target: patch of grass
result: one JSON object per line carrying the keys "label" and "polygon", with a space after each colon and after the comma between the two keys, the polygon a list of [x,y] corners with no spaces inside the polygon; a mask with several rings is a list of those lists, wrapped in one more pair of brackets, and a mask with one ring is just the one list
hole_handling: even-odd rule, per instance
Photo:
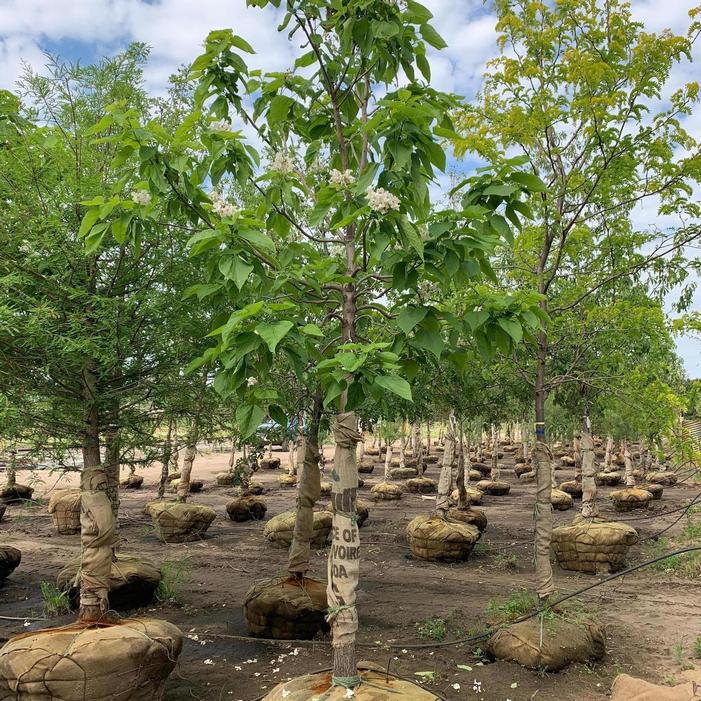
{"label": "patch of grass", "polygon": [[516,568],[517,562],[517,556],[513,553],[508,553],[502,552],[497,554],[494,558],[493,563],[497,568],[503,569],[512,570]]}
{"label": "patch of grass", "polygon": [[428,618],[423,621],[417,622],[415,625],[419,637],[432,640],[441,641],[445,639],[447,632],[447,625],[445,620],[441,618]]}
{"label": "patch of grass", "polygon": [[[690,552],[682,555],[678,555],[670,557],[650,565],[650,569],[654,571],[666,574],[673,574],[686,579],[696,579],[701,577],[701,552]],[[645,552],[645,559],[650,559],[663,554],[678,547],[679,545],[665,538],[661,538]]]}
{"label": "patch of grass", "polygon": [[694,640],[693,647],[694,657],[698,659],[701,659],[701,635]]}
{"label": "patch of grass", "polygon": [[680,641],[671,646],[671,653],[674,660],[677,664],[682,665],[684,661],[684,646],[682,641]]}
{"label": "patch of grass", "polygon": [[67,593],[59,591],[54,584],[43,580],[40,584],[40,589],[44,603],[44,610],[47,616],[53,617],[63,615],[70,612],[70,607]]}
{"label": "patch of grass", "polygon": [[663,683],[670,686],[676,686],[679,682],[675,674],[668,674],[663,677]]}
{"label": "patch of grass", "polygon": [[528,614],[539,606],[535,596],[526,590],[521,590],[513,592],[507,600],[502,602],[490,600],[487,605],[486,612],[491,622],[498,624],[509,623],[524,615]]}
{"label": "patch of grass", "polygon": [[188,557],[181,560],[165,561],[161,566],[161,580],[156,591],[156,598],[161,602],[169,602],[173,603],[178,601],[179,591],[179,587],[189,574],[190,568],[190,563]]}

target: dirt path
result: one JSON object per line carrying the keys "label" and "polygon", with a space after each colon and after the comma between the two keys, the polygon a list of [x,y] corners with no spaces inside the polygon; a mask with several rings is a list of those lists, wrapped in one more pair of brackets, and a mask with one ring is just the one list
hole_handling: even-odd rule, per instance
{"label": "dirt path", "polygon": [[[609,651],[602,664],[576,665],[558,674],[537,675],[514,664],[484,661],[474,644],[413,651],[408,644],[427,642],[417,637],[415,624],[432,617],[446,620],[449,640],[479,631],[488,602],[507,598],[512,591],[529,587],[533,581],[531,550],[534,485],[519,482],[511,470],[512,458],[506,455],[502,476],[513,485],[509,496],[484,498],[489,525],[475,554],[467,563],[439,564],[413,560],[404,538],[405,526],[414,515],[432,510],[432,500],[406,493],[401,501],[372,505],[369,521],[360,532],[364,545],[359,596],[361,659],[369,659],[405,676],[419,679],[416,672],[436,672],[434,688],[448,699],[583,701],[605,699],[613,677],[623,671],[658,681],[681,670],[675,645],[683,644],[687,664],[692,641],[701,634],[701,583],[646,570],[595,589],[585,598],[606,622]],[[233,490],[214,486],[214,474],[227,468],[228,453],[200,455],[192,476],[205,481],[206,491],[191,497],[194,502],[211,505],[219,514],[204,541],[185,544],[160,544],[142,510],[146,501],[155,498],[159,465],[144,470],[145,486],[141,491],[123,492],[120,525],[123,551],[148,556],[158,563],[171,562],[181,573],[176,603],[158,604],[138,613],[169,619],[188,636],[179,666],[168,683],[165,700],[180,701],[187,699],[252,701],[282,680],[330,665],[329,645],[269,644],[216,636],[246,636],[240,602],[253,580],[274,576],[284,571],[287,552],[270,547],[263,539],[261,523],[235,524],[226,518],[225,507]],[[0,588],[0,616],[43,616],[39,582],[53,581],[67,559],[79,553],[79,536],[58,536],[44,505],[26,508],[10,507],[0,527],[0,540],[23,550],[22,565]],[[278,472],[258,473],[267,488],[268,518],[294,507],[295,492],[277,487]],[[653,502],[653,510],[672,509],[701,491],[701,487],[685,485],[666,489],[662,501]],[[36,495],[44,498],[51,489],[77,484],[77,474],[61,475],[37,472]],[[30,624],[0,620],[0,636],[70,621],[70,616]],[[560,592],[572,591],[593,581],[591,577],[555,570]],[[670,516],[634,522],[642,538],[649,536],[674,519]],[[369,489],[383,473],[379,465],[360,491],[360,498],[370,501]],[[314,555],[315,574],[324,577],[326,552]],[[557,524],[569,523],[575,512],[555,512]],[[604,497],[610,490],[600,491],[605,511],[614,516]],[[639,559],[645,548],[635,547],[631,560]],[[407,646],[396,650],[382,648],[392,642]],[[438,466],[430,466],[427,475],[437,479]],[[571,478],[571,470],[558,471],[561,480]],[[19,482],[31,479],[30,473],[20,473]]]}

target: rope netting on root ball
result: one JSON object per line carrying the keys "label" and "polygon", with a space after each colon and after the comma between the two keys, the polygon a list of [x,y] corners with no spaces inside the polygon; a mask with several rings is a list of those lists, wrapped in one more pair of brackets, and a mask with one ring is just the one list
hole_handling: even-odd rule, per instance
{"label": "rope netting on root ball", "polygon": [[13,638],[0,649],[0,698],[13,698],[25,701],[158,701],[162,698],[165,681],[174,668],[182,648],[183,636],[179,629],[165,620],[139,619],[110,624],[77,624],[19,635]]}
{"label": "rope netting on root ball", "polygon": [[6,486],[0,489],[0,501],[9,504],[15,504],[32,498],[33,492],[33,488],[26,485],[15,484]]}
{"label": "rope netting on root ball", "polygon": [[359,668],[360,684],[353,688],[352,696],[348,694],[348,689],[341,685],[333,686],[331,672],[327,671],[307,675],[277,685],[273,690],[263,697],[261,701],[339,701],[350,698],[360,701],[440,701],[441,697],[408,680],[397,677],[383,669],[367,663],[360,663]]}
{"label": "rope netting on root ball", "polygon": [[423,477],[416,477],[411,479],[408,479],[406,483],[408,491],[414,493],[426,494],[435,493],[437,490],[437,482],[431,478]]}
{"label": "rope netting on root ball", "polygon": [[[154,563],[147,559],[118,552],[112,561],[109,579],[109,588],[108,595],[110,609],[122,611],[143,607],[151,603],[161,580],[161,571]],[[78,576],[82,558],[78,557],[68,562],[57,577],[57,587],[59,591],[66,592],[72,609],[76,610],[79,606],[80,590]]]}
{"label": "rope netting on root ball", "polygon": [[493,480],[492,479],[477,481],[476,488],[484,493],[493,496],[504,496],[508,494],[511,488],[509,483],[499,480]]}
{"label": "rope netting on root ball", "polygon": [[158,536],[162,541],[172,543],[194,541],[202,538],[215,518],[216,512],[211,507],[195,504],[176,502],[168,502],[158,501],[148,505],[148,512],[151,516],[154,528]]}
{"label": "rope netting on root ball", "polygon": [[328,632],[329,626],[325,619],[328,607],[326,589],[326,582],[310,577],[290,576],[256,583],[249,589],[244,598],[243,611],[249,633],[254,636],[267,638],[297,640],[312,639],[318,632]]}
{"label": "rope netting on root ball", "polygon": [[627,512],[636,509],[643,509],[648,508],[649,504],[653,499],[652,493],[646,490],[635,487],[627,487],[627,488],[615,491],[610,493],[609,497],[613,502],[615,510],[619,512]]}
{"label": "rope netting on root ball", "polygon": [[486,651],[497,659],[516,662],[526,668],[553,672],[558,671],[572,663],[578,662],[583,663],[593,659],[600,659],[606,652],[606,640],[604,630],[592,621],[575,622],[563,619],[556,615],[543,614],[532,619],[508,626],[496,632],[487,642]]}
{"label": "rope netting on root ball", "polygon": [[371,494],[375,500],[398,500],[402,498],[403,490],[398,484],[382,481],[371,488]]}
{"label": "rope netting on root ball", "polygon": [[578,516],[571,525],[554,528],[552,535],[552,548],[559,564],[563,569],[572,570],[594,574],[616,572],[624,567],[629,548],[638,542],[637,532],[626,524],[618,522],[608,522],[596,519],[585,519]]}
{"label": "rope netting on root ball", "polygon": [[[470,487],[467,487],[466,490],[468,498],[471,504],[476,505],[480,505],[482,502],[484,494],[481,490]],[[458,503],[459,501],[459,489],[454,489],[451,493],[450,497],[453,502]]]}
{"label": "rope netting on root ball", "polygon": [[58,533],[64,535],[72,535],[80,532],[81,494],[80,489],[61,489],[54,492],[50,498],[47,509],[49,514],[51,514],[54,525]]}
{"label": "rope netting on root ball", "polygon": [[[269,520],[265,525],[263,533],[265,538],[271,543],[279,547],[288,547],[292,542],[296,517],[295,511],[281,513]],[[313,529],[310,542],[313,548],[323,548],[326,544],[331,530],[332,520],[332,514],[327,511],[321,511],[313,513]]]}
{"label": "rope netting on root ball", "polygon": [[462,561],[468,558],[475,544],[479,540],[481,533],[477,527],[461,522],[445,520],[437,516],[422,516],[413,519],[407,527],[407,539],[413,554],[421,559],[437,561]]}
{"label": "rope netting on root ball", "polygon": [[448,518],[463,523],[477,527],[481,534],[486,529],[488,522],[486,514],[484,510],[471,508],[470,506],[467,507],[453,507],[448,510]]}

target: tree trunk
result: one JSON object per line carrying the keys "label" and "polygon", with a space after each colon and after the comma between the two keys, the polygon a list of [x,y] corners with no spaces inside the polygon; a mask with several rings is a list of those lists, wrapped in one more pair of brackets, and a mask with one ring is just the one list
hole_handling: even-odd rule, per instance
{"label": "tree trunk", "polygon": [[[120,459],[120,448],[119,431],[108,431],[105,438],[105,471],[107,479],[107,495],[110,501],[113,515],[117,520],[120,502],[119,497]],[[117,524],[115,524],[115,529],[117,528]]]}
{"label": "tree trunk", "polygon": [[426,426],[427,434],[427,438],[426,447],[427,453],[430,453],[431,445],[431,422],[427,420]]}
{"label": "tree trunk", "polygon": [[158,491],[158,497],[163,498],[164,497],[172,454],[172,439],[173,421],[171,418],[168,423],[168,429],[165,441],[164,442],[162,456],[161,460],[162,464],[161,472]]}
{"label": "tree trunk", "polygon": [[13,449],[10,452],[10,463],[7,469],[6,482],[6,487],[11,488],[15,487],[16,483],[16,459],[17,451]]}
{"label": "tree trunk", "polygon": [[196,448],[199,435],[199,428],[197,416],[193,420],[186,440],[185,451],[180,479],[177,489],[177,500],[182,503],[186,502],[190,488],[191,473],[196,453]]}
{"label": "tree trunk", "polygon": [[115,534],[115,519],[110,501],[106,492],[108,486],[107,477],[101,465],[97,383],[93,362],[88,360],[82,372],[84,429],[82,435],[82,446],[83,468],[81,480],[81,562],[79,574],[80,594],[79,621],[90,622],[105,619],[109,608],[108,595]]}
{"label": "tree trunk", "polygon": [[610,435],[607,439],[604,462],[604,471],[610,471],[612,465],[613,445],[613,439]]}
{"label": "tree trunk", "polygon": [[[466,461],[465,457],[464,436],[462,421],[460,419],[458,429],[459,434],[458,455],[457,480],[458,498],[458,508],[463,509],[470,507],[470,500],[466,485],[465,479]],[[469,463],[469,455],[468,460]]]}
{"label": "tree trunk", "polygon": [[583,469],[582,462],[582,452],[581,439],[579,435],[575,435],[573,440],[574,456],[575,463],[574,466],[575,477],[575,481],[580,482],[582,481],[582,473]]}
{"label": "tree trunk", "polygon": [[310,544],[313,534],[313,509],[320,496],[319,448],[318,443],[320,421],[323,408],[323,395],[320,387],[318,388],[315,397],[308,435],[305,439],[301,430],[299,437],[304,447],[304,462],[298,473],[296,518],[294,527],[293,538],[288,557],[288,572],[302,579],[311,567],[311,551]]}
{"label": "tree trunk", "polygon": [[231,441],[231,446],[228,464],[229,469],[232,471],[236,463],[236,451],[237,447],[236,436],[232,434]]}
{"label": "tree trunk", "polygon": [[636,481],[633,473],[633,469],[629,445],[627,439],[623,441],[623,450],[624,466],[625,483],[626,487],[635,487]]}
{"label": "tree trunk", "polygon": [[582,487],[583,491],[582,500],[582,516],[585,518],[594,518],[598,516],[598,507],[596,502],[597,490],[596,484],[594,479],[595,471],[594,448],[589,417],[584,416],[581,441],[582,455]]}
{"label": "tree trunk", "polygon": [[418,460],[419,453],[422,443],[420,425],[417,421],[412,424],[412,432],[413,436],[412,441],[412,457]]}
{"label": "tree trunk", "polygon": [[546,397],[545,380],[545,368],[547,352],[547,338],[544,332],[540,332],[538,340],[538,350],[536,362],[535,401],[535,442],[532,458],[536,476],[537,490],[534,514],[535,522],[535,568],[537,593],[541,599],[547,598],[554,590],[552,566],[550,560],[553,520],[553,509],[551,501],[552,491],[552,455],[545,441],[545,401]]}
{"label": "tree trunk", "polygon": [[498,481],[500,476],[500,472],[498,460],[499,442],[498,431],[494,422],[491,426],[492,442],[492,454],[490,478],[493,481]]}
{"label": "tree trunk", "polygon": [[386,442],[386,450],[384,472],[384,481],[388,481],[390,478],[390,473],[392,457],[393,450],[392,449],[392,442],[388,439]]}
{"label": "tree trunk", "polygon": [[406,438],[403,433],[400,438],[399,453],[399,468],[405,468],[406,466],[405,458]]}
{"label": "tree trunk", "polygon": [[446,432],[442,465],[438,486],[438,492],[436,502],[436,512],[442,518],[446,517],[449,507],[449,500],[452,484],[452,475],[455,447],[455,415],[451,412]]}

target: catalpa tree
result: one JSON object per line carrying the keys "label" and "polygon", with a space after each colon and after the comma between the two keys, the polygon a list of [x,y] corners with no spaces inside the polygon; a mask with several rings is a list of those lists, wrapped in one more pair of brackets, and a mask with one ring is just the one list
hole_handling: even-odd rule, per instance
{"label": "catalpa tree", "polygon": [[[511,227],[527,209],[521,201],[532,178],[517,171],[513,162],[461,183],[461,206],[446,210],[432,209],[429,185],[447,163],[442,141],[454,137],[450,116],[458,98],[430,88],[426,44],[441,49],[445,44],[430,24],[431,13],[417,2],[396,3],[379,0],[290,0],[280,29],[302,46],[293,70],[265,74],[249,69],[242,55],[254,53],[248,42],[227,29],[210,33],[202,55],[192,64],[192,76],[197,82],[195,109],[172,134],[153,121],[146,124],[117,106],[99,129],[119,127],[120,155],[126,165],[137,154],[139,169],[128,177],[171,217],[188,223],[192,256],[206,256],[211,276],[193,291],[201,300],[217,294],[228,300],[232,312],[219,320],[210,335],[214,343],[194,365],[217,362],[216,388],[223,394],[238,397],[237,417],[243,438],[251,434],[266,414],[284,423],[283,401],[265,379],[279,356],[284,355],[301,376],[311,370],[319,384],[325,406],[336,410],[333,485],[334,529],[329,564],[328,600],[334,651],[333,684],[353,687],[360,683],[355,660],[355,633],[358,621],[355,602],[359,562],[359,541],[355,515],[357,477],[354,448],[359,439],[355,410],[389,392],[410,401],[410,382],[421,354],[465,358],[451,351],[462,336],[473,332],[474,316],[458,316],[432,301],[431,290],[470,287],[484,275],[493,276],[488,257],[511,236]],[[117,201],[106,227],[98,211],[87,237],[105,236],[127,216],[126,237],[137,220],[141,229],[160,226],[146,208],[132,208],[123,214]],[[521,325],[537,323],[514,312],[507,327],[520,339]],[[255,0],[248,5],[279,7],[281,1]],[[477,325],[489,329],[491,321],[479,313]],[[255,134],[253,142],[246,141],[244,131]]]}

